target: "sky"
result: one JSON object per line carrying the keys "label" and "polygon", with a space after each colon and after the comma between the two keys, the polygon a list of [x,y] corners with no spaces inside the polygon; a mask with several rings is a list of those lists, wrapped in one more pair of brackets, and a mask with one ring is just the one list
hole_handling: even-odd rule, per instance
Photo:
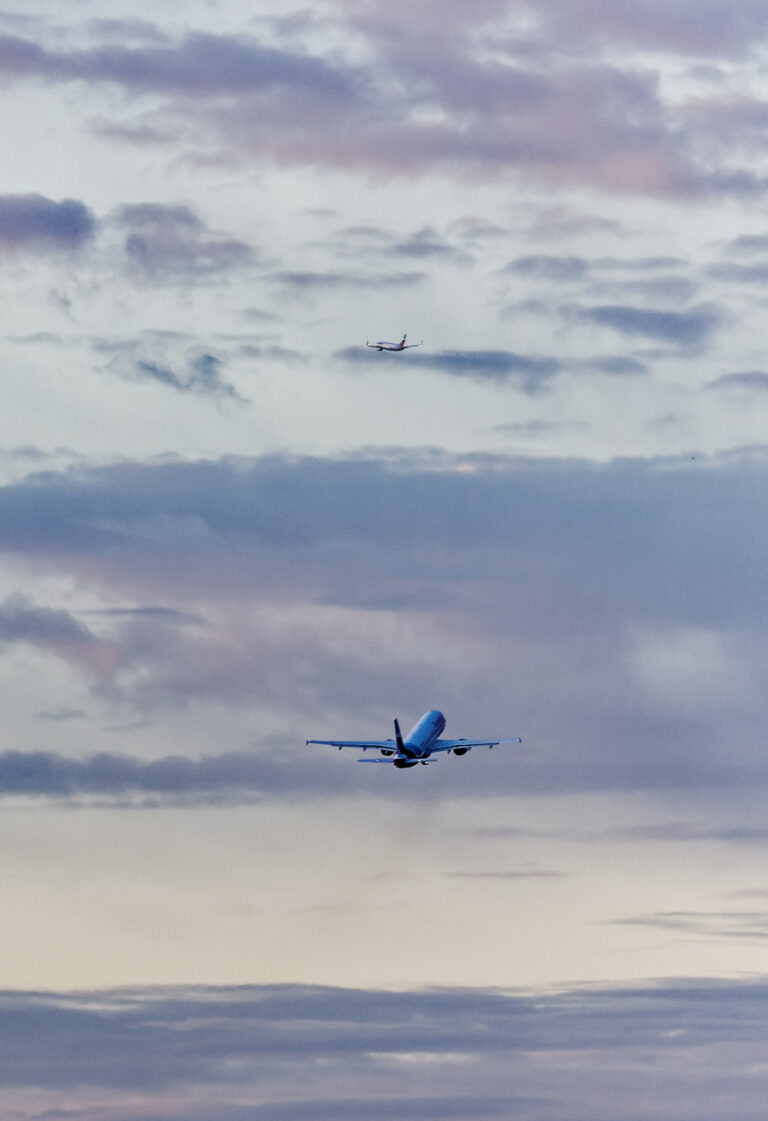
{"label": "sky", "polygon": [[[768,965],[766,682],[768,675],[768,335],[768,10],[761,0],[319,0],[311,6],[276,0],[35,0],[0,10],[0,708],[0,1083],[8,1121],[344,1121],[348,1118],[558,1121],[757,1121],[765,1116]],[[449,737],[518,737],[524,741],[407,770],[358,766],[355,753],[305,745],[306,739],[387,737],[433,707],[445,712]],[[404,334],[420,347],[394,355],[364,345]]]}

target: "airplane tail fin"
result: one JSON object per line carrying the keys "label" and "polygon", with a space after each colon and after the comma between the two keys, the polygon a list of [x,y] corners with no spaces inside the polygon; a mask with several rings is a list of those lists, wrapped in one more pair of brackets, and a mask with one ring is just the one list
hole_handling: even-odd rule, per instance
{"label": "airplane tail fin", "polygon": [[394,721],[395,741],[400,755],[404,754],[404,746],[398,719],[396,717]]}

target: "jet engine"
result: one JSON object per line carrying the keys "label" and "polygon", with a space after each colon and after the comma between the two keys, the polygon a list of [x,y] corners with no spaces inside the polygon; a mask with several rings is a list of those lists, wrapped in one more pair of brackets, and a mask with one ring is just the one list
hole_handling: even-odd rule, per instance
{"label": "jet engine", "polygon": [[454,747],[452,750],[454,754],[458,756],[462,756],[468,753],[471,749],[468,747]]}

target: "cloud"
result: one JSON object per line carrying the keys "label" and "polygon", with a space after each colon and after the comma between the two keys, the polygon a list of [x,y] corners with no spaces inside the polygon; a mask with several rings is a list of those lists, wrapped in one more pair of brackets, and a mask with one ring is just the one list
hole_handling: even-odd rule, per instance
{"label": "cloud", "polygon": [[[378,560],[370,573],[378,581],[387,571],[400,579],[400,562],[382,549],[392,525],[399,525],[401,543],[416,539],[426,525],[439,555],[449,547],[457,560],[466,541],[484,541],[487,577],[507,578],[510,540],[524,570],[558,541],[559,573],[555,580],[576,578],[584,594],[602,586],[606,574],[620,572],[624,595],[614,603],[615,610],[658,609],[662,619],[754,621],[753,598],[761,593],[765,578],[753,546],[754,524],[738,497],[748,488],[755,509],[768,499],[768,475],[760,452],[715,460],[697,472],[686,459],[653,462],[623,461],[607,463],[397,452],[324,459],[279,457],[129,462],[38,473],[0,487],[1,547],[8,556],[23,554],[58,571],[87,559],[88,568],[108,560],[110,570],[143,573],[152,589],[152,572],[163,573],[171,556],[185,559],[180,574],[194,590],[198,550],[209,564],[218,550],[222,564],[242,553],[251,569],[258,554],[262,579],[280,572],[309,594],[329,595],[335,577],[325,561],[362,547]],[[649,571],[678,570],[680,555],[713,523],[722,526],[704,561],[696,550],[686,562],[705,583],[652,580],[653,596],[649,595]],[[413,554],[408,575],[425,585],[444,579],[440,567]],[[717,597],[710,597],[710,574],[730,574]],[[462,570],[472,579],[477,573],[474,551],[468,549]]]}
{"label": "cloud", "polygon": [[727,243],[727,247],[734,252],[748,254],[768,252],[768,235],[760,234],[755,234],[751,235],[743,235],[731,240]]}
{"label": "cloud", "polygon": [[552,870],[529,870],[497,871],[452,871],[444,874],[452,878],[475,879],[506,880],[551,879],[557,879],[566,877],[568,873]]}
{"label": "cloud", "polygon": [[[87,634],[69,618],[61,619],[67,641],[37,638],[34,648],[66,658],[102,702],[144,713],[204,706],[235,706],[268,711],[292,729],[293,745],[307,736],[381,735],[394,714],[415,718],[434,697],[457,735],[517,735],[558,746],[549,751],[487,752],[424,769],[432,791],[450,790],[461,765],[463,789],[481,797],[502,787],[521,791],[646,790],[756,787],[768,782],[762,754],[766,642],[758,604],[768,597],[759,512],[768,505],[768,460],[758,449],[735,456],[600,464],[519,457],[391,452],[326,459],[269,457],[188,462],[178,459],[44,471],[0,488],[1,549],[8,562],[74,581],[104,604],[166,607],[175,614],[134,613],[87,617]],[[386,787],[388,771],[321,754],[310,768],[276,772],[269,789],[306,791],[308,780]],[[35,610],[23,633],[38,635],[49,617]],[[206,624],[180,625],[175,611],[199,616]],[[577,751],[572,747],[574,725],[582,729]],[[461,703],[450,706],[446,681]],[[557,681],[558,706],[551,705],[553,679]]]}
{"label": "cloud", "polygon": [[0,753],[0,796],[76,797],[85,795],[126,796],[149,793],[169,802],[180,798],[195,799],[227,794],[230,800],[249,798],[275,785],[274,768],[256,754],[233,753],[196,759],[170,756],[149,761],[105,752],[80,759],[70,758],[55,752],[31,752],[8,751]]}
{"label": "cloud", "polygon": [[67,611],[36,605],[25,596],[19,594],[8,597],[0,603],[0,648],[18,644],[26,644],[46,653],[51,653],[84,668],[91,673],[101,676],[110,672],[114,659],[114,651]]}
{"label": "cloud", "polygon": [[690,844],[725,844],[765,846],[768,842],[768,829],[762,827],[713,825],[707,822],[700,824],[678,821],[663,821],[651,823],[630,824],[602,829],[565,829],[553,830],[504,827],[473,830],[474,835],[496,839],[526,837],[564,840],[570,843],[624,843],[647,842]]}
{"label": "cloud", "polygon": [[[397,355],[395,360],[406,368],[416,368],[445,374],[457,378],[465,378],[482,383],[510,384],[519,390],[528,394],[536,394],[545,390],[549,381],[564,368],[556,358],[521,355],[511,351],[499,350],[449,350],[434,353],[406,352]],[[359,347],[348,347],[335,352],[335,356],[347,362],[358,364],[362,361],[372,368],[375,363],[382,364],[388,358],[376,351]]]}
{"label": "cloud", "polygon": [[420,283],[427,279],[427,274],[418,271],[394,272],[379,274],[359,274],[334,271],[282,270],[271,274],[270,280],[277,285],[297,295],[313,295],[326,291],[367,288],[380,289],[407,287]]}
{"label": "cloud", "polygon": [[187,35],[177,43],[147,44],[132,47],[105,45],[77,50],[48,50],[27,39],[8,35],[0,36],[0,63],[8,76],[44,78],[49,81],[92,81],[113,83],[131,91],[175,93],[197,98],[258,92],[295,87],[310,92],[313,96],[337,98],[351,93],[355,83],[354,72],[337,69],[320,59],[268,47],[247,36],[216,35],[198,32]]}
{"label": "cloud", "polygon": [[[291,46],[279,46],[248,36],[192,32],[177,39],[144,30],[130,42],[116,42],[111,28],[102,28],[103,41],[73,49],[44,45],[22,35],[0,35],[0,62],[7,81],[35,80],[114,86],[131,96],[152,95],[157,102],[143,109],[140,121],[98,119],[98,134],[134,143],[179,143],[206,160],[243,160],[409,176],[460,169],[482,177],[512,171],[555,186],[588,186],[602,190],[669,196],[763,192],[767,181],[739,151],[730,160],[734,135],[750,135],[750,121],[765,111],[761,101],[742,109],[670,97],[646,58],[632,53],[644,38],[625,32],[654,26],[649,7],[635,26],[595,0],[581,21],[565,1],[531,13],[531,34],[510,32],[503,24],[500,5],[490,4],[471,15],[432,9],[429,21],[377,3],[362,13],[336,3],[326,25],[342,48],[331,49],[306,20],[292,21]],[[400,244],[402,254],[451,259],[440,243],[428,238]],[[595,41],[620,44],[616,63],[594,48]],[[676,29],[698,27],[688,9]],[[726,11],[711,0],[716,25]],[[753,146],[763,133],[752,125]]]}
{"label": "cloud", "polygon": [[640,1095],[646,1112],[676,1121],[710,1117],[714,1108],[737,1121],[754,1121],[764,1099],[766,1079],[760,1059],[765,1027],[766,981],[760,977],[737,981],[697,980],[521,992],[449,987],[411,992],[298,985],[136,987],[85,992],[9,991],[0,996],[0,1030],[7,1041],[0,1062],[7,1107],[23,1120],[65,1112],[76,1121],[97,1121],[106,1114],[120,1121],[146,1115],[183,1116],[192,1120],[309,1121],[314,1118],[365,1117],[411,1121],[443,1117],[490,1121],[516,1112],[554,1121],[579,1101],[583,1115],[603,1121],[634,1121]]}
{"label": "cloud", "polygon": [[635,358],[626,356],[602,356],[584,363],[588,367],[613,376],[634,376],[649,372],[646,364]]}
{"label": "cloud", "polygon": [[725,374],[707,383],[707,388],[720,389],[741,389],[762,392],[768,391],[768,373],[761,371],[748,371],[736,373]]}
{"label": "cloud", "polygon": [[423,227],[405,238],[392,242],[387,251],[391,256],[454,262],[458,264],[468,264],[471,260],[468,254],[447,242],[433,227]]}
{"label": "cloud", "polygon": [[73,251],[78,249],[94,236],[96,229],[96,221],[90,209],[80,201],[69,199],[57,202],[38,194],[0,195],[0,247],[10,250],[22,250],[34,252],[48,252],[52,250]]}
{"label": "cloud", "polygon": [[581,280],[588,276],[590,269],[590,262],[581,257],[571,256],[555,256],[538,254],[519,257],[505,265],[504,272],[530,279],[559,283],[565,283]]}
{"label": "cloud", "polygon": [[37,713],[37,718],[41,720],[59,722],[82,719],[87,716],[86,712],[80,709],[76,709],[63,707],[54,710],[42,711]]}
{"label": "cloud", "polygon": [[180,393],[213,398],[226,398],[243,403],[244,399],[238,392],[235,386],[223,377],[224,359],[208,351],[186,347],[182,349],[178,345],[185,340],[155,332],[146,332],[136,340],[117,341],[100,340],[94,344],[98,353],[112,355],[103,367],[104,372],[116,375],[128,381],[154,382]]}
{"label": "cloud", "polygon": [[606,0],[589,0],[584,5],[573,0],[553,0],[543,13],[543,18],[550,26],[550,34],[583,49],[588,43],[615,46],[626,45],[697,57],[723,58],[748,56],[768,32],[768,17],[759,0],[747,0],[736,9],[725,0],[680,0],[672,6],[660,5],[653,0],[639,0],[629,13]]}
{"label": "cloud", "polygon": [[584,320],[607,327],[629,337],[643,337],[676,344],[683,347],[699,346],[706,342],[721,321],[721,314],[711,305],[701,305],[683,312],[647,309],[623,305],[606,305],[582,309],[579,314]]}
{"label": "cloud", "polygon": [[213,355],[204,352],[192,358],[186,371],[181,374],[171,368],[144,360],[137,360],[133,366],[133,376],[138,380],[146,380],[155,381],[181,392],[199,394],[206,396],[224,396],[243,401],[233,385],[223,380],[221,374],[222,360]]}
{"label": "cloud", "polygon": [[693,938],[705,937],[709,940],[734,940],[753,939],[762,941],[768,938],[768,912],[747,912],[735,911],[713,912],[701,912],[671,911],[611,920],[611,925],[625,925],[645,927],[658,930],[670,931]]}
{"label": "cloud", "polygon": [[161,283],[182,277],[187,280],[203,279],[250,265],[255,259],[254,250],[241,240],[214,235],[196,213],[187,206],[143,203],[123,207],[115,218],[119,225],[127,230],[124,247],[130,269],[145,281],[149,278]]}

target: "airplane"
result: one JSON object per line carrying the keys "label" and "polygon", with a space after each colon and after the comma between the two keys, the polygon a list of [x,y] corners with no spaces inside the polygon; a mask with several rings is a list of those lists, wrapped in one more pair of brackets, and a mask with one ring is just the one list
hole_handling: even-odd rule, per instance
{"label": "airplane", "polygon": [[382,341],[372,344],[366,340],[366,346],[381,351],[399,352],[410,348],[414,348],[423,345],[423,341],[418,344],[406,344],[406,335],[405,333],[399,343],[386,342]]}
{"label": "airplane", "polygon": [[369,749],[379,750],[384,758],[360,758],[358,762],[390,763],[399,769],[409,768],[419,764],[426,765],[437,760],[431,758],[435,753],[449,752],[462,757],[474,747],[485,747],[492,748],[499,743],[522,743],[521,738],[487,740],[439,739],[447,724],[443,714],[437,710],[431,710],[424,714],[404,739],[401,734],[398,718],[394,720],[395,739],[373,741],[351,740],[306,740],[306,744],[316,744],[334,746],[340,750],[345,747],[361,749],[364,753]]}

